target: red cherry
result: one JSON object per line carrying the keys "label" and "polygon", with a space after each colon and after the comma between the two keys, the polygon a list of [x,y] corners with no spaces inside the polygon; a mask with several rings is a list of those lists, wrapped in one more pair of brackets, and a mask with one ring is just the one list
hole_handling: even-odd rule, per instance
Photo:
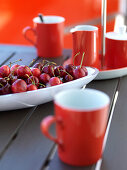
{"label": "red cherry", "polygon": [[44,66],[42,70],[42,72],[48,74],[52,77],[55,76],[54,71],[54,66],[50,65],[46,66]]}
{"label": "red cherry", "polygon": [[31,71],[29,67],[25,65],[20,65],[22,66],[19,66],[17,73],[19,78],[27,78],[31,75]]}
{"label": "red cherry", "polygon": [[13,76],[10,80],[10,84],[12,84],[18,79],[17,76]]}
{"label": "red cherry", "polygon": [[85,72],[87,77],[88,73],[88,72],[85,66],[82,66],[82,68]]}
{"label": "red cherry", "polygon": [[48,83],[51,77],[48,75],[50,74],[42,73],[39,78],[40,82],[44,84]]}
{"label": "red cherry", "polygon": [[37,90],[37,86],[33,84],[29,84],[28,86],[27,84],[27,91]]}
{"label": "red cherry", "polygon": [[79,66],[77,66],[74,70],[73,72],[75,80],[76,79],[81,78],[81,77],[85,77],[87,74],[84,69],[85,68],[83,68]]}
{"label": "red cherry", "polygon": [[58,85],[63,83],[62,82],[58,77],[57,77],[53,77],[49,80],[49,84],[52,86]]}
{"label": "red cherry", "polygon": [[17,76],[17,72],[19,71],[17,71],[20,65],[16,64],[14,64],[11,68],[11,74],[15,76]]}
{"label": "red cherry", "polygon": [[34,76],[30,76],[27,80],[27,82],[26,80],[27,84],[33,84],[37,86],[38,88],[39,84],[39,79],[38,78]]}
{"label": "red cherry", "polygon": [[43,64],[41,63],[35,63],[33,66],[33,68],[38,68],[41,72],[42,70]]}
{"label": "red cherry", "polygon": [[67,74],[64,79],[66,83],[67,82],[68,82],[73,80],[73,77],[71,75]]}
{"label": "red cherry", "polygon": [[38,77],[42,74],[41,73],[40,69],[36,68],[32,68],[31,71],[33,76]]}
{"label": "red cherry", "polygon": [[67,64],[69,65],[65,65],[65,68],[66,72],[67,72],[71,75],[73,76],[73,71],[75,68],[75,66],[71,64]]}
{"label": "red cherry", "polygon": [[3,95],[8,94],[12,93],[11,92],[11,86],[8,82],[3,88],[2,86],[2,93]]}
{"label": "red cherry", "polygon": [[7,83],[7,82],[4,78],[0,78],[0,87],[4,87]]}
{"label": "red cherry", "polygon": [[67,75],[66,71],[63,66],[56,66],[54,69],[55,76],[65,77],[66,73]]}
{"label": "red cherry", "polygon": [[0,67],[0,73],[1,77],[7,77],[10,73],[10,69],[8,65],[4,65]]}
{"label": "red cherry", "polygon": [[27,85],[25,81],[21,79],[16,80],[13,84],[12,83],[11,89],[13,93],[15,93],[26,92],[27,90]]}

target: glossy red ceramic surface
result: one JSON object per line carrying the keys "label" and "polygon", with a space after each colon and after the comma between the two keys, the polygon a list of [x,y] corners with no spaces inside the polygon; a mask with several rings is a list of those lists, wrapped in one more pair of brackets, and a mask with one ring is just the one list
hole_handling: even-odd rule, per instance
{"label": "glossy red ceramic surface", "polygon": [[[74,64],[76,65],[80,65],[81,63],[83,52],[85,52],[83,63],[83,65],[88,66],[90,66],[98,68],[100,63],[99,56],[99,45],[98,30],[95,30],[91,31],[76,31],[72,33],[73,42],[73,46],[72,63],[74,60]],[[80,51],[80,54],[79,55],[75,57],[76,54],[79,53]]]}
{"label": "glossy red ceramic surface", "polygon": [[[50,139],[57,143],[58,145],[58,152],[59,156],[62,161],[71,165],[79,166],[90,165],[96,162],[101,157],[102,153],[102,148],[105,131],[107,122],[108,112],[108,105],[100,109],[95,110],[91,111],[77,111],[65,108],[55,104],[55,110],[56,116],[49,116],[44,119],[41,124],[41,129],[44,134]],[[56,125],[57,139],[52,137],[49,133],[48,129],[53,122],[56,122]]]}
{"label": "glossy red ceramic surface", "polygon": [[[55,23],[34,23],[34,28],[28,27],[25,28],[23,32],[24,33],[24,37],[34,45],[35,45],[37,49],[37,53],[39,57],[58,57],[62,55],[62,52],[64,44],[64,20],[63,22]],[[27,32],[28,30],[32,30],[36,37],[36,41],[34,42],[28,37]]]}
{"label": "glossy red ceramic surface", "polygon": [[127,40],[117,40],[106,38],[106,49],[105,60],[105,64],[108,69],[116,69],[124,67],[127,67]]}

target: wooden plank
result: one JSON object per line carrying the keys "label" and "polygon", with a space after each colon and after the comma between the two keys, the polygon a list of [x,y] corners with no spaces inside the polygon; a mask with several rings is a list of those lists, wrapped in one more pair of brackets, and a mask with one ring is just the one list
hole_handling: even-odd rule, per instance
{"label": "wooden plank", "polygon": [[63,51],[63,55],[59,57],[53,58],[43,58],[45,57],[41,58],[37,58],[39,59],[35,62],[41,62],[42,60],[46,60],[51,61],[57,64],[58,65],[62,65],[65,60],[69,58],[72,52],[72,50],[68,49],[64,49]]}
{"label": "wooden plank", "polygon": [[[52,142],[46,138],[41,134],[40,127],[40,123],[42,119],[48,115],[52,115],[53,113],[53,104],[52,102],[42,105],[38,106],[31,118],[25,123],[23,127],[19,132],[18,136],[16,138],[10,146],[6,152],[3,156],[0,162],[0,169],[5,170],[11,169],[16,170],[38,170],[41,168],[42,164],[44,164],[48,155],[50,151],[53,146],[53,142]],[[51,133],[54,134],[54,128],[51,128]]]}
{"label": "wooden plank", "polygon": [[13,138],[18,132],[21,127],[26,119],[29,117],[33,110],[33,108],[28,108],[30,109],[24,109],[12,111],[8,111],[0,112],[0,156],[2,155],[6,148],[10,143]]}
{"label": "wooden plank", "polygon": [[102,165],[101,169],[104,170],[126,170],[127,168],[127,129],[127,76],[122,78],[121,78],[120,82],[119,91],[119,95],[114,112],[114,113],[110,129],[106,147],[104,153],[103,158]]}
{"label": "wooden plank", "polygon": [[20,65],[24,64],[22,65],[28,65],[29,67],[30,63],[34,60],[33,59],[35,60],[39,57],[36,56],[36,52],[27,51],[29,52],[20,51],[22,52],[16,52],[14,56],[13,54],[13,58],[12,56],[6,63],[7,64],[9,64],[11,61],[12,63],[20,59],[23,60],[15,63],[18,63]]}
{"label": "wooden plank", "polygon": [[1,66],[6,63],[6,61],[10,59],[14,54],[14,52],[12,51],[1,51],[0,49],[0,66]]}
{"label": "wooden plank", "polygon": [[0,51],[5,51],[3,52],[7,51],[20,52],[27,52],[31,51],[32,52],[36,52],[36,48],[32,46],[18,45],[14,44],[16,45],[4,44],[0,44]]}
{"label": "wooden plank", "polygon": [[[112,105],[114,94],[115,94],[118,82],[118,79],[114,79],[110,80],[105,80],[93,81],[87,85],[87,88],[91,88],[95,89],[100,90],[108,94],[111,100],[111,105]],[[95,165],[87,167],[75,167],[67,165],[61,162],[58,157],[57,152],[49,165],[49,170],[65,170],[63,169],[70,170],[93,170],[95,166]]]}

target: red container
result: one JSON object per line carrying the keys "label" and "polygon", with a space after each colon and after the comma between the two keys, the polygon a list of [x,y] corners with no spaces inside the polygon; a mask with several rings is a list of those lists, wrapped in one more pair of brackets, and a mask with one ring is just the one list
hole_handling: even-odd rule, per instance
{"label": "red container", "polygon": [[[99,160],[102,155],[103,147],[103,141],[105,133],[107,122],[108,117],[109,97],[102,92],[95,90],[89,89],[83,90],[76,89],[64,91],[56,95],[55,100],[55,116],[49,116],[44,119],[41,124],[41,130],[48,138],[52,140],[58,144],[58,154],[61,160],[66,163],[71,165],[80,166],[90,165],[95,163]],[[56,126],[57,138],[52,137],[49,133],[48,130],[50,126],[53,122],[56,122]]]}
{"label": "red container", "polygon": [[[88,25],[80,25],[78,26],[77,26],[71,30],[72,34],[73,42],[73,49],[72,62],[76,65],[80,65],[82,60],[83,54],[84,53],[85,53],[83,63],[83,65],[88,66],[94,67],[98,68],[100,63],[99,56],[99,47],[98,40],[99,42],[98,33],[98,28],[94,26]],[[78,55],[76,54],[81,53]],[[76,57],[74,56],[77,55]]]}
{"label": "red container", "polygon": [[126,27],[122,26],[124,27],[120,27],[120,29],[118,33],[112,32],[107,33],[106,36],[106,43],[105,64],[108,70],[109,69],[115,69],[125,67],[127,67],[127,33],[125,32],[126,28]]}
{"label": "red container", "polygon": [[[24,37],[34,45],[37,49],[37,53],[39,57],[57,57],[62,56],[62,52],[64,43],[63,41],[64,35],[64,23],[65,19],[63,17],[57,16],[45,16],[43,17],[44,21],[45,22],[41,22],[39,18],[39,17],[34,18],[33,20],[34,24],[34,28],[28,27],[24,28],[23,33]],[[27,32],[29,31],[33,31],[34,35],[35,33],[36,41],[34,42],[28,37]]]}

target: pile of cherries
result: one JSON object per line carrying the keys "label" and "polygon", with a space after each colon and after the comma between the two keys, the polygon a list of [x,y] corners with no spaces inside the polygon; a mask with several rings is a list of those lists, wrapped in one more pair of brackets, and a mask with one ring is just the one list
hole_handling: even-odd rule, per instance
{"label": "pile of cherries", "polygon": [[52,86],[58,85],[64,83],[83,77],[87,76],[88,73],[86,68],[83,66],[74,66],[73,64],[69,64],[64,66],[56,66],[54,63],[46,61],[47,62],[40,63],[36,63],[33,67],[29,67],[25,65],[21,65],[15,64],[12,66],[4,65],[0,67],[0,95],[4,95],[7,94],[24,92],[34,90],[40,89]]}

